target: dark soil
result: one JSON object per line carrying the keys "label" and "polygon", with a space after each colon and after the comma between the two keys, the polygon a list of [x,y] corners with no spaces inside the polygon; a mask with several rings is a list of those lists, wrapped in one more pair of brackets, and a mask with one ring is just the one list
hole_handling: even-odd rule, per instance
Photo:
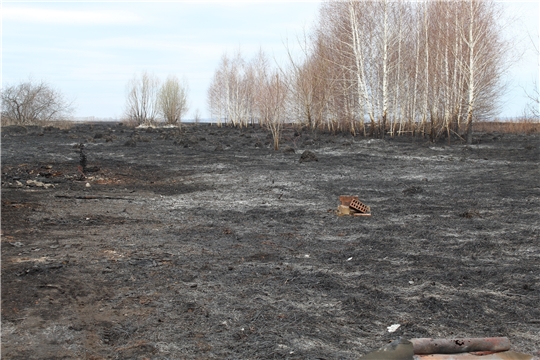
{"label": "dark soil", "polygon": [[[535,353],[540,347],[540,137],[496,134],[475,134],[475,145],[445,145],[407,138],[380,140],[285,129],[281,151],[274,151],[272,140],[261,128],[219,128],[207,125],[191,125],[178,129],[132,129],[116,124],[83,125],[66,130],[36,127],[2,127],[2,359],[354,359],[398,337],[469,337],[508,336],[517,351]],[[341,195],[356,195],[371,208],[372,217],[338,217],[335,212]],[[311,150],[318,161],[299,162],[304,151]],[[402,326],[392,334],[386,329],[394,323]]]}

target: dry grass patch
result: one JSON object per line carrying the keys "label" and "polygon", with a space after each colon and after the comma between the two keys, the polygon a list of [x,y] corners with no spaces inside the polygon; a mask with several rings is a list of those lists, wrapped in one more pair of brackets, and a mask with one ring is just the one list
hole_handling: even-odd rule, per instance
{"label": "dry grass patch", "polygon": [[476,122],[474,125],[475,131],[482,132],[497,132],[501,133],[522,134],[533,134],[540,133],[540,122],[538,119],[524,118],[520,118],[507,121],[490,121]]}

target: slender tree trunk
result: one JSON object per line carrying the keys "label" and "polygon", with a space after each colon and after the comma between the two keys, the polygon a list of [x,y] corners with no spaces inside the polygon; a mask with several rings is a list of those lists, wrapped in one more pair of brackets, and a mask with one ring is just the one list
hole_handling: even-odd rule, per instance
{"label": "slender tree trunk", "polygon": [[404,105],[400,98],[401,78],[400,80],[401,70],[401,64],[402,60],[401,56],[402,38],[402,14],[400,11],[398,26],[398,45],[397,66],[396,77],[397,75],[396,84],[396,91],[394,103],[394,120],[391,126],[391,137],[395,136],[395,123],[399,121],[399,130],[398,135],[401,130],[401,126],[403,119],[403,114],[402,110]]}
{"label": "slender tree trunk", "polygon": [[[367,93],[367,88],[365,72],[364,57],[362,50],[362,45],[360,40],[361,36],[358,24],[358,20],[354,6],[354,2],[350,1],[348,4],[349,14],[351,26],[351,33],[353,42],[352,46],[356,69],[355,73],[357,84],[356,84],[358,95],[358,100],[359,104],[367,104],[369,115],[371,123],[370,134],[372,137],[375,127],[375,121],[373,113],[373,107]],[[362,111],[361,116],[361,121],[364,122]],[[362,109],[363,105],[361,105]]]}
{"label": "slender tree trunk", "polygon": [[474,7],[473,0],[469,0],[470,2],[470,12],[468,41],[469,53],[469,90],[468,105],[466,127],[467,144],[469,145],[472,144],[472,127],[474,107],[475,95],[475,58],[474,60],[475,52],[475,42],[473,30],[474,22]]}
{"label": "slender tree trunk", "polygon": [[383,73],[382,96],[382,117],[381,136],[384,140],[385,136],[387,119],[388,109],[388,71],[389,73],[388,59],[388,4],[386,0],[384,0],[383,35]]}
{"label": "slender tree trunk", "polygon": [[417,37],[416,47],[415,68],[415,72],[413,88],[413,94],[412,113],[411,117],[410,126],[411,135],[414,139],[416,127],[416,111],[417,105],[418,83],[419,75],[420,67],[419,69],[420,63],[420,51],[421,25],[418,25],[417,30],[416,39]]}
{"label": "slender tree trunk", "polygon": [[[444,124],[446,132],[448,144],[449,146],[451,141],[450,132],[451,113],[450,111],[452,98],[451,93],[452,95],[453,90],[450,85],[449,53],[450,33],[449,29],[450,25],[450,21],[448,16],[445,12],[445,33],[446,37],[445,42],[445,52],[444,56],[445,74],[445,79],[444,90],[445,102],[444,109],[445,113],[444,118]],[[450,6],[446,7],[449,11]]]}
{"label": "slender tree trunk", "polygon": [[429,85],[429,49],[428,26],[428,18],[427,9],[428,5],[426,2],[424,12],[424,19],[425,53],[425,79],[424,107],[422,117],[422,126],[421,124],[422,137],[425,137],[425,132],[426,120],[428,113],[428,102],[430,90]]}

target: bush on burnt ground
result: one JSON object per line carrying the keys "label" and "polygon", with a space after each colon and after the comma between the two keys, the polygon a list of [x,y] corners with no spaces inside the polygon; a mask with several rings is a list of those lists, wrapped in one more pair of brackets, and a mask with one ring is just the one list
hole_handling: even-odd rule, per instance
{"label": "bush on burnt ground", "polygon": [[68,119],[73,112],[72,102],[67,101],[62,93],[50,85],[43,81],[38,82],[31,79],[18,84],[4,86],[1,94],[2,110],[1,115],[2,121],[2,125],[43,125],[52,121],[56,121]]}

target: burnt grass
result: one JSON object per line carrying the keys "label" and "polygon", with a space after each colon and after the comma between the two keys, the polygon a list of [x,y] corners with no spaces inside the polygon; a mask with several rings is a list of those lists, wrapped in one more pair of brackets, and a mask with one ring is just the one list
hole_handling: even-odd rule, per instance
{"label": "burnt grass", "polygon": [[[280,151],[272,150],[272,139],[263,129],[186,125],[179,129],[131,129],[118,124],[80,124],[66,130],[38,127],[3,127],[1,136],[2,184],[2,290],[2,358],[13,359],[354,359],[399,337],[509,337],[514,350],[533,353],[540,348],[540,136],[476,133],[474,145],[434,143],[406,137],[386,140],[285,129]],[[357,195],[372,211],[372,217],[337,217],[336,212],[339,195]],[[392,334],[386,329],[394,323],[402,326]],[[84,175],[78,169],[84,157]],[[299,159],[309,149],[313,155]]]}

